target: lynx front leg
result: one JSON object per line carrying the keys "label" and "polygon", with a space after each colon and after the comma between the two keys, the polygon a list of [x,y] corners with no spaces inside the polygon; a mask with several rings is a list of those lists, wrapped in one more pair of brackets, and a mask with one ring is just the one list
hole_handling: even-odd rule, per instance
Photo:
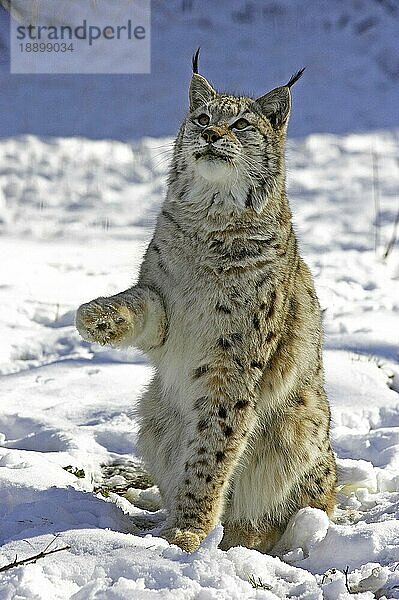
{"label": "lynx front leg", "polygon": [[197,398],[194,403],[195,410],[187,443],[185,464],[183,476],[177,487],[174,508],[171,512],[161,533],[168,541],[179,546],[184,550],[190,552],[196,549],[209,532],[213,529],[223,509],[224,495],[231,474],[245,446],[247,435],[253,421],[254,401],[254,394],[244,383],[245,374],[237,385],[219,385],[235,377],[225,365],[223,371],[205,372],[205,367],[196,370],[195,377],[201,377],[205,375],[208,380],[207,395]]}
{"label": "lynx front leg", "polygon": [[162,344],[165,338],[167,325],[165,311],[161,300],[157,293],[147,288],[135,287],[107,298],[101,297],[80,306],[76,315],[76,327],[83,338],[88,341],[96,342],[100,344],[108,344],[118,347],[135,346],[145,351],[158,346]]}

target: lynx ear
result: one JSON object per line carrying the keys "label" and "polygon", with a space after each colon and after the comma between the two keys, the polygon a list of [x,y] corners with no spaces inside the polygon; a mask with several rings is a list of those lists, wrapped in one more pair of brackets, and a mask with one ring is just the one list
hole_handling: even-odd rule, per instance
{"label": "lynx ear", "polygon": [[292,76],[287,84],[283,86],[275,88],[266,94],[254,100],[262,112],[270,122],[274,129],[278,129],[285,125],[288,121],[291,105],[291,96],[290,89],[302,75],[305,69],[305,67]]}
{"label": "lynx ear", "polygon": [[283,86],[272,90],[263,96],[256,99],[256,103],[262,112],[270,122],[274,129],[278,129],[287,123],[290,112],[291,101],[289,87]]}
{"label": "lynx ear", "polygon": [[200,106],[206,103],[216,97],[216,92],[214,89],[204,77],[198,74],[193,74],[190,85],[189,92],[189,96],[190,110],[194,110]]}
{"label": "lynx ear", "polygon": [[214,89],[206,79],[198,73],[198,57],[200,48],[198,48],[192,59],[193,73],[189,90],[189,96],[190,110],[193,110],[204,104],[216,96],[216,92]]}

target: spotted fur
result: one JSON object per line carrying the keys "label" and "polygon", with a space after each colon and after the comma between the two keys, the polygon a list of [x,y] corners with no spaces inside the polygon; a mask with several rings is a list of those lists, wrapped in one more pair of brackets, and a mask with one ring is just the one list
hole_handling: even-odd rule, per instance
{"label": "spotted fur", "polygon": [[331,513],[335,501],[336,467],[329,440],[330,412],[323,386],[321,314],[310,273],[300,255],[285,191],[284,145],[291,101],[289,85],[282,86],[257,99],[219,94],[204,77],[194,72],[190,87],[190,108],[176,139],[167,195],[142,264],[137,285],[115,296],[93,300],[78,309],[76,324],[83,338],[117,346],[136,346],[148,353],[155,367],[155,377],[139,403],[139,445],[148,469],[158,485],[169,514],[162,535],[188,552],[195,549],[220,518],[225,526],[222,548],[238,544],[269,552],[291,517],[302,506],[314,506]]}

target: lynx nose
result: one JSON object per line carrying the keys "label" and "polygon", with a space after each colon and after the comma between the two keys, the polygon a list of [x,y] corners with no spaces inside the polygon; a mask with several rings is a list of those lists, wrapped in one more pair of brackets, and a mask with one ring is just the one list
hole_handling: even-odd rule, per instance
{"label": "lynx nose", "polygon": [[219,132],[215,129],[211,127],[209,127],[203,131],[201,135],[202,135],[203,139],[208,143],[213,143],[220,139],[222,137]]}

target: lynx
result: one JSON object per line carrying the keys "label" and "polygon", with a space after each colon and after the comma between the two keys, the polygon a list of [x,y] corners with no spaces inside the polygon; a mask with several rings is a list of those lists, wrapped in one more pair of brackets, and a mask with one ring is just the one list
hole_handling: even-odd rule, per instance
{"label": "lynx", "polygon": [[136,286],[113,296],[94,299],[78,308],[76,324],[83,339],[116,347],[136,346],[148,355],[155,368],[155,376],[136,409],[140,425],[138,443],[146,465],[159,488],[168,514],[161,535],[187,552],[194,551],[220,519],[224,527],[223,550],[237,544],[269,553],[281,536],[290,518],[303,506],[317,507],[330,514],[335,503],[336,467],[329,440],[330,412],[323,385],[321,312],[310,273],[299,252],[286,193],[284,148],[291,101],[290,87],[301,77],[301,70],[289,82],[255,99],[219,93],[198,71],[198,50],[193,59],[193,72],[189,90],[189,109],[176,138],[166,197],[152,239],[145,254]]}

